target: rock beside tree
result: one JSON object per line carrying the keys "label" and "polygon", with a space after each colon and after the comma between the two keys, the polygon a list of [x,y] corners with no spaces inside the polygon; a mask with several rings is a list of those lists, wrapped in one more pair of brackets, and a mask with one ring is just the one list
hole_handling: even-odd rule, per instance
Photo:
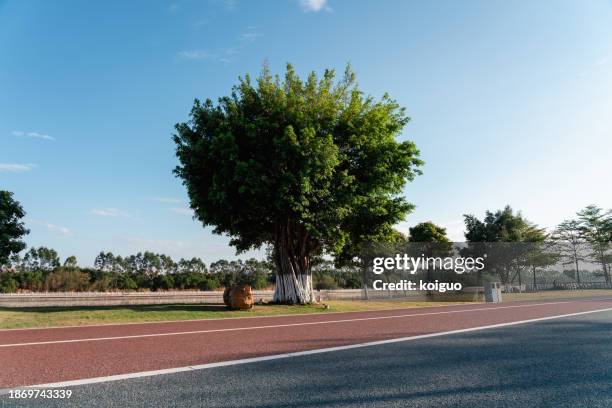
{"label": "rock beside tree", "polygon": [[223,299],[225,304],[229,309],[236,310],[248,310],[252,308],[254,303],[253,298],[252,289],[250,285],[236,285],[231,287],[226,288],[223,295]]}

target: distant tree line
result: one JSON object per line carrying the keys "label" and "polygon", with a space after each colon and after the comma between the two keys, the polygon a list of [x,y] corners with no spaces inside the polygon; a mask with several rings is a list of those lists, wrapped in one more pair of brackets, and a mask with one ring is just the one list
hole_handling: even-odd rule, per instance
{"label": "distant tree line", "polygon": [[[612,210],[606,210],[594,205],[590,205],[576,213],[576,217],[562,222],[551,233],[526,219],[520,212],[516,212],[509,206],[497,211],[487,211],[483,220],[471,214],[464,215],[465,229],[465,247],[461,248],[461,254],[465,256],[481,256],[487,253],[488,259],[485,269],[473,275],[468,274],[457,278],[479,286],[484,281],[500,281],[505,284],[531,284],[535,286],[543,282],[573,282],[580,284],[588,280],[602,280],[608,285],[612,284],[611,272],[612,256]],[[424,222],[410,229],[409,242],[436,243],[435,250],[452,249],[452,245],[446,235],[445,229],[430,222]]]}
{"label": "distant tree line", "polygon": [[69,256],[62,264],[56,251],[45,247],[30,248],[23,257],[13,256],[9,267],[5,267],[5,273],[0,274],[0,292],[33,291],[123,291],[146,290],[156,291],[161,290],[214,290],[237,283],[251,284],[256,290],[268,287],[271,283],[272,272],[267,262],[254,259],[229,261],[221,260],[211,263],[209,269],[200,258],[182,259],[176,262],[168,255],[149,252],[140,253],[126,257],[116,256],[110,252],[101,252],[95,259],[94,268],[78,267],[75,256]]}
{"label": "distant tree line", "polygon": [[[249,284],[255,289],[265,289],[274,285],[273,266],[269,260],[258,260],[253,258],[246,260],[219,260],[207,266],[203,260],[197,257],[175,261],[170,256],[147,251],[124,257],[108,252],[101,252],[96,256],[93,267],[79,267],[75,256],[69,256],[62,263],[58,254],[54,249],[41,247],[29,249],[22,257],[17,255],[12,257],[10,264],[4,264],[4,273],[0,273],[0,292],[7,293],[22,291],[38,292],[43,291],[128,291],[147,290],[153,291],[166,290],[215,290],[235,284]],[[317,289],[359,288],[361,284],[359,273],[354,271],[334,269],[333,262],[321,259],[313,268],[315,272],[315,285]]]}
{"label": "distant tree line", "polygon": [[[272,251],[268,251],[266,259],[228,260],[221,259],[208,265],[200,258],[173,260],[170,256],[147,251],[124,257],[108,252],[101,252],[96,256],[93,267],[80,267],[75,256],[68,256],[62,263],[55,249],[43,247],[27,249],[21,238],[29,232],[21,220],[26,214],[10,192],[0,191],[0,292],[7,293],[22,291],[62,291],[215,290],[235,284],[249,284],[256,289],[272,288],[275,283],[275,263]],[[480,284],[485,280],[496,280],[505,283],[537,283],[544,280],[582,282],[595,276],[612,285],[612,211],[591,205],[576,213],[576,217],[562,222],[549,234],[509,206],[497,211],[487,211],[483,220],[469,214],[464,216],[466,245],[462,250],[464,255],[486,252],[494,255],[496,250],[504,252],[483,271],[475,276],[463,275],[467,283]],[[362,266],[358,257],[354,257],[351,262],[321,255],[312,258],[311,265],[314,289],[360,288],[363,282]],[[450,249],[452,245],[444,228],[429,221],[410,228],[408,237],[396,231],[392,235],[393,243],[437,243],[437,251]],[[598,265],[597,270],[588,270],[587,265]],[[561,269],[553,270],[552,265]]]}

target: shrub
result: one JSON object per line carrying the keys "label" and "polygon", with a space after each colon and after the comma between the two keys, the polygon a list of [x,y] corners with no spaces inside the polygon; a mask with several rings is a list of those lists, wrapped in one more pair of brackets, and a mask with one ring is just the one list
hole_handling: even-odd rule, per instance
{"label": "shrub", "polygon": [[34,270],[14,274],[14,279],[17,281],[19,289],[22,289],[32,291],[39,291],[43,289],[45,280],[43,271],[39,270]]}
{"label": "shrub", "polygon": [[89,285],[89,275],[76,268],[60,267],[48,275],[45,281],[45,288],[49,291],[83,291],[88,289]]}
{"label": "shrub", "polygon": [[0,274],[0,293],[13,293],[17,291],[18,285],[17,281],[11,275],[11,273],[2,273],[4,274]]}
{"label": "shrub", "polygon": [[219,279],[215,276],[207,276],[200,282],[199,289],[202,290],[214,290],[218,289],[221,285]]}
{"label": "shrub", "polygon": [[319,277],[317,277],[315,284],[315,289],[320,290],[326,290],[337,289],[338,285],[336,281],[331,276],[327,275],[323,275]]}
{"label": "shrub", "polygon": [[138,289],[138,285],[136,281],[128,274],[120,274],[118,277],[117,281],[117,285],[119,289],[126,290],[134,290]]}
{"label": "shrub", "polygon": [[172,289],[174,286],[174,280],[172,276],[167,274],[162,274],[164,275],[158,275],[153,278],[152,285],[152,290],[156,291],[157,290],[165,290]]}
{"label": "shrub", "polygon": [[258,271],[253,273],[245,274],[241,274],[237,280],[237,284],[246,284],[252,286],[253,289],[263,289],[267,287],[269,283],[268,273],[263,271]]}

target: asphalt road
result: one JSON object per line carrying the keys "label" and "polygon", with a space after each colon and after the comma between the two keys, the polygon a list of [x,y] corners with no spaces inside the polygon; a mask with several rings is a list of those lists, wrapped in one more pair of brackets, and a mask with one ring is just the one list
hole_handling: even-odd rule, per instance
{"label": "asphalt road", "polygon": [[458,330],[607,308],[612,308],[612,298],[560,301],[529,302],[494,305],[468,305],[368,312],[192,321],[184,322],[22,330],[0,330],[0,388],[35,385],[168,369],[289,353]]}
{"label": "asphalt road", "polygon": [[612,311],[589,314],[459,334],[239,365],[71,387],[73,398],[61,401],[39,400],[19,401],[0,397],[1,406],[56,407],[260,407],[405,407],[612,407]]}

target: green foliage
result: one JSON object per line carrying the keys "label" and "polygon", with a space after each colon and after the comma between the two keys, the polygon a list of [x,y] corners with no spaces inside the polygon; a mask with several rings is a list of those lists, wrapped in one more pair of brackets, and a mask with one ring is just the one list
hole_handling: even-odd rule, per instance
{"label": "green foliage", "polygon": [[30,271],[22,271],[24,272],[14,274],[16,281],[17,279],[19,289],[23,290],[32,291],[40,291],[44,289],[45,277],[44,271],[40,270],[34,270]]}
{"label": "green foliage", "polygon": [[60,266],[60,260],[57,252],[53,249],[42,247],[36,248],[31,248],[24,256],[22,262],[21,269],[28,271],[40,270],[48,272]]}
{"label": "green foliage", "polygon": [[151,286],[151,289],[156,291],[157,290],[168,290],[174,288],[174,280],[172,275],[169,275],[166,274],[162,275],[158,275],[153,278]]}
{"label": "green foliage", "polygon": [[610,257],[609,251],[612,249],[612,210],[605,211],[601,208],[594,205],[590,205],[577,213],[579,223],[582,235],[590,244],[593,250],[592,258],[601,264],[603,273],[607,283],[612,281],[608,265]]}
{"label": "green foliage", "polygon": [[60,267],[58,268],[47,276],[45,282],[45,289],[48,291],[84,291],[89,289],[89,275],[77,268]]}
{"label": "green foliage", "polygon": [[0,293],[13,293],[17,291],[18,287],[18,283],[12,273],[2,273],[0,276]]}
{"label": "green foliage", "polygon": [[313,264],[313,286],[317,289],[335,289],[339,288],[350,289],[357,289],[362,287],[362,272],[357,266],[346,266],[338,268],[331,261],[320,258]]}
{"label": "green foliage", "polygon": [[19,203],[13,199],[13,193],[6,191],[0,191],[0,269],[9,263],[11,256],[18,253],[24,249],[27,245],[20,239],[25,235],[29,233],[21,219],[25,216],[25,212]]}
{"label": "green foliage", "polygon": [[207,276],[202,280],[200,282],[198,286],[199,289],[205,291],[218,290],[221,286],[221,284],[218,277],[213,275],[214,276]]}
{"label": "green foliage", "polygon": [[409,242],[426,242],[445,243],[450,242],[446,234],[446,229],[437,225],[429,221],[427,222],[420,223],[415,226],[409,229]]}
{"label": "green foliage", "polygon": [[555,245],[555,249],[560,258],[564,260],[569,264],[574,265],[574,278],[579,284],[581,280],[579,264],[586,260],[583,249],[586,243],[581,224],[578,220],[565,220],[557,226],[551,237]]}
{"label": "green foliage", "polygon": [[315,280],[314,285],[315,289],[320,290],[330,290],[337,289],[338,287],[338,283],[334,280],[332,276],[328,275],[323,275],[321,276],[315,276]]}
{"label": "green foliage", "polygon": [[118,285],[118,289],[129,291],[138,289],[138,285],[137,283],[130,275],[126,274],[120,274],[117,281]]}
{"label": "green foliage", "polygon": [[228,235],[239,252],[270,243],[275,247],[275,259],[278,270],[286,272],[287,264],[297,269],[292,273],[308,273],[310,256],[324,251],[338,256],[355,254],[355,248],[363,241],[391,233],[393,225],[402,220],[413,207],[402,195],[404,185],[419,173],[418,151],[411,141],[396,141],[408,120],[403,109],[386,94],[379,102],[364,95],[357,87],[354,74],[348,67],[341,81],[335,81],[335,72],[327,69],[320,79],[313,72],[302,82],[292,67],[288,65],[284,78],[273,77],[266,66],[254,83],[248,75],[234,87],[230,96],[220,98],[216,106],[211,100],[195,101],[189,122],[177,124],[174,138],[179,165],[174,171],[186,187],[196,216],[204,226],[213,226],[215,233]]}
{"label": "green foliage", "polygon": [[77,258],[74,256],[68,256],[64,262],[63,266],[68,267],[77,267],[78,263],[77,262]]}
{"label": "green foliage", "polygon": [[[524,218],[520,213],[515,214],[509,205],[502,210],[494,212],[487,211],[482,221],[472,215],[464,215],[466,230],[465,237],[470,245],[461,252],[465,256],[488,256],[485,264],[487,272],[491,272],[498,276],[503,283],[512,282],[516,276],[522,283],[522,273],[529,267],[535,267],[555,261],[542,255],[540,245],[547,237],[545,230],[538,227]],[[482,271],[478,271],[478,285],[482,280]]]}
{"label": "green foliage", "polygon": [[472,215],[464,215],[466,230],[465,237],[468,242],[536,242],[543,241],[546,237],[544,230],[539,228],[525,219],[520,213],[515,214],[510,206],[506,206],[503,210],[499,210],[493,213],[487,210],[484,220],[482,221]]}

